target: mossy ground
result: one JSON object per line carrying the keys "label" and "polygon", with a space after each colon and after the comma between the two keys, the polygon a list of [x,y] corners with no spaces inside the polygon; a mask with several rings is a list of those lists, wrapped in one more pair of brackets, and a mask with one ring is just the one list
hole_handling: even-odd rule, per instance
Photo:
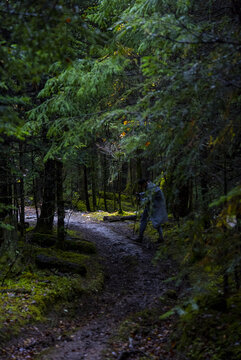
{"label": "mossy ground", "polygon": [[78,240],[70,240],[66,241],[64,246],[66,250],[69,250],[79,252],[85,254],[95,254],[96,252],[96,248],[93,243],[84,240],[80,240],[76,239]]}
{"label": "mossy ground", "polygon": [[[106,216],[118,216],[119,218],[120,214],[119,215],[118,211],[113,212],[99,211],[95,211],[97,212],[92,212],[83,214],[83,216],[89,219],[91,219],[95,221],[103,221],[103,217]],[[122,211],[124,212],[120,215],[122,216],[135,215],[135,213],[130,211]]]}
{"label": "mossy ground", "polygon": [[[77,295],[84,293],[99,291],[103,285],[104,277],[96,255],[88,255],[64,251],[53,248],[44,248],[24,243],[20,243],[19,250],[20,254],[19,259],[22,263],[22,267],[21,272],[19,265],[11,270],[5,279],[5,275],[7,270],[8,264],[4,263],[0,264],[1,277],[4,281],[0,288],[1,297],[0,298],[0,336],[1,342],[7,340],[12,336],[17,334],[20,330],[22,326],[34,321],[43,321],[48,310],[54,305],[63,301],[69,301]],[[87,270],[87,275],[83,277],[77,274],[60,274],[55,270],[39,270],[35,265],[33,258],[39,253],[57,257],[62,260],[73,262],[85,266]]]}

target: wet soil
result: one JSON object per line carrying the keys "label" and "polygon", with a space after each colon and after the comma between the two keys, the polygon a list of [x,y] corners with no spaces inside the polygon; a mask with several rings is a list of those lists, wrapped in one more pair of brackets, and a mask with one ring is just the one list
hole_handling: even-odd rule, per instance
{"label": "wet soil", "polygon": [[[94,242],[97,247],[105,273],[105,283],[103,292],[82,297],[76,300],[70,309],[67,304],[57,313],[49,314],[49,320],[46,324],[31,326],[25,330],[25,334],[13,342],[6,348],[7,354],[3,359],[36,359],[38,353],[38,359],[45,360],[82,360],[96,360],[107,359],[105,351],[110,347],[109,343],[110,339],[117,331],[119,324],[130,315],[148,308],[160,307],[160,297],[167,289],[167,285],[163,281],[174,274],[174,268],[172,262],[167,259],[153,266],[153,259],[157,246],[150,248],[148,244],[140,245],[133,240],[133,227],[131,222],[109,223],[94,221],[88,216],[74,212],[68,220],[68,227],[74,230],[87,240]],[[122,354],[108,350],[113,359],[121,358]],[[33,221],[30,215],[28,221]],[[45,355],[41,352],[45,349]],[[134,358],[139,359],[138,354]]]}

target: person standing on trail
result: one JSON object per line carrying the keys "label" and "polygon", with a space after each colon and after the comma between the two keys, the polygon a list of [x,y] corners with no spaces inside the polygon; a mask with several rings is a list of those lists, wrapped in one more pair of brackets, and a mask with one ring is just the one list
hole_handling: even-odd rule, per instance
{"label": "person standing on trail", "polygon": [[162,191],[158,186],[151,182],[144,179],[138,180],[138,184],[141,190],[138,194],[138,198],[141,205],[145,207],[141,217],[139,235],[137,241],[142,243],[145,229],[146,229],[148,221],[151,220],[153,227],[158,231],[159,235],[158,243],[164,241],[162,229],[161,224],[167,222],[168,218],[166,207],[166,203],[164,195]]}

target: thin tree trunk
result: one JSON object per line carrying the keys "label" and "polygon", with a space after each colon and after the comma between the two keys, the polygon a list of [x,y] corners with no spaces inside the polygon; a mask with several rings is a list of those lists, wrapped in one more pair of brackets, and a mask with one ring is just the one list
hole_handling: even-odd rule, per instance
{"label": "thin tree trunk", "polygon": [[33,195],[35,210],[37,221],[39,217],[38,206],[37,194],[36,185],[35,179],[33,179]]}
{"label": "thin tree trunk", "polygon": [[[38,203],[37,188],[35,178],[34,176],[32,181],[33,189],[33,197],[35,209],[36,215],[37,221],[39,217],[38,207]],[[34,162],[33,151],[31,155],[32,165],[32,170],[34,174]]]}
{"label": "thin tree trunk", "polygon": [[84,172],[84,187],[85,197],[86,207],[87,211],[91,211],[89,199],[88,188],[88,182],[87,169],[86,165],[83,166]]}
{"label": "thin tree trunk", "polygon": [[133,178],[133,173],[132,168],[133,170],[132,164],[132,160],[130,159],[128,163],[128,173],[127,178],[128,190],[131,201],[132,206],[134,206],[134,202],[133,191],[134,187]]}
{"label": "thin tree trunk", "polygon": [[116,209],[116,186],[114,181],[113,183],[113,211],[117,210]]}
{"label": "thin tree trunk", "polygon": [[142,166],[141,159],[138,157],[136,161],[136,167],[137,175],[137,179],[142,179]]}
{"label": "thin tree trunk", "polygon": [[91,176],[92,194],[92,201],[93,211],[96,211],[97,202],[96,199],[96,173],[97,175],[96,166],[96,162],[94,156],[94,154],[92,154],[91,163]]}
{"label": "thin tree trunk", "polygon": [[14,210],[14,215],[16,219],[16,223],[18,223],[19,217],[19,211],[18,196],[17,185],[16,180],[13,185],[13,194]]}
{"label": "thin tree trunk", "polygon": [[[78,193],[78,197],[83,200],[83,195],[84,191],[83,186],[84,181],[83,179],[84,175],[83,177],[82,166],[80,165],[78,165],[78,178],[77,185]],[[72,197],[73,199],[74,190],[74,186],[71,178],[71,189]]]}
{"label": "thin tree trunk", "polygon": [[[7,154],[6,155],[3,148],[3,151],[0,157],[0,206],[1,204],[0,211],[0,221],[4,220],[6,216],[11,214],[9,207],[11,204],[11,197],[9,183],[9,168]],[[3,240],[3,230],[0,226],[0,246]]]}
{"label": "thin tree trunk", "polygon": [[107,163],[106,156],[104,153],[103,164],[103,182],[104,198],[104,207],[106,212],[108,212],[107,199],[106,195],[107,185],[106,187],[107,183]]}
{"label": "thin tree trunk", "polygon": [[55,208],[55,160],[50,159],[45,162],[44,177],[44,183],[43,200],[41,209],[41,213],[36,226],[36,231],[43,233],[51,233],[53,229],[53,224]]}
{"label": "thin tree trunk", "polygon": [[123,213],[122,207],[121,196],[121,172],[122,174],[121,168],[118,174],[118,204],[119,208],[118,213],[121,214]]}
{"label": "thin tree trunk", "polygon": [[131,190],[131,202],[132,206],[135,206],[135,201],[134,190],[135,186],[134,181],[133,166],[133,162],[134,161],[130,160],[130,174]]}
{"label": "thin tree trunk", "polygon": [[23,145],[20,141],[19,143],[19,160],[20,178],[19,184],[20,196],[20,232],[21,236],[23,236],[25,231],[25,201],[24,186],[23,167]]}
{"label": "thin tree trunk", "polygon": [[57,246],[60,248],[64,248],[65,232],[64,222],[65,216],[64,202],[63,195],[63,165],[62,161],[56,161],[56,181],[57,207],[57,214],[58,218],[57,227]]}

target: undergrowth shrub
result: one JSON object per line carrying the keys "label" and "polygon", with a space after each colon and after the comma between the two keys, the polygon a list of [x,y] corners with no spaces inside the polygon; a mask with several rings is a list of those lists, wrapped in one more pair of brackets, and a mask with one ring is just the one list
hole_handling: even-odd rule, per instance
{"label": "undergrowth shrub", "polygon": [[219,214],[210,218],[207,225],[207,219],[201,215],[190,218],[182,219],[179,224],[171,223],[167,225],[165,232],[166,243],[157,251],[156,260],[159,260],[170,255],[179,265],[179,274],[173,279],[179,287],[185,278],[187,286],[184,290],[185,299],[166,314],[162,315],[167,317],[176,313],[180,314],[177,329],[174,333],[174,337],[177,350],[185,354],[188,359],[202,360],[211,359],[221,360],[241,358],[241,295],[240,291],[241,277],[241,264],[240,221],[238,212],[240,201],[240,191],[235,191],[211,205],[216,206],[224,205],[215,213]]}

